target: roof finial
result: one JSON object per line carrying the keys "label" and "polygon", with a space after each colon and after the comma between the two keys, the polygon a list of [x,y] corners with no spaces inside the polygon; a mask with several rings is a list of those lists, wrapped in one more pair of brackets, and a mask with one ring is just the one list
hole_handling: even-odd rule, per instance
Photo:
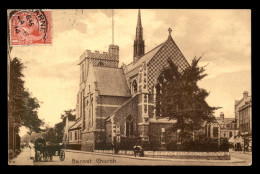
{"label": "roof finial", "polygon": [[171,36],[172,29],[170,27],[168,30],[169,32],[169,36]]}

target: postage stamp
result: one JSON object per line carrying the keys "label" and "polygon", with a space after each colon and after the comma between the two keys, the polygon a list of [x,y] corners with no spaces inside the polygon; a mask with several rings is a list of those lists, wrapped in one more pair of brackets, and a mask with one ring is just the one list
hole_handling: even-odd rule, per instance
{"label": "postage stamp", "polygon": [[9,16],[10,38],[10,42],[12,46],[24,45],[47,45],[52,44],[51,27],[51,10],[41,10],[37,9],[35,10],[13,10],[9,11]]}

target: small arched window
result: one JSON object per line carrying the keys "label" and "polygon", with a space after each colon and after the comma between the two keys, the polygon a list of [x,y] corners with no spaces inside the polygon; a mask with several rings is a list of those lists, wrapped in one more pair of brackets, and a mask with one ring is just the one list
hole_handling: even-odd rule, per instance
{"label": "small arched window", "polygon": [[137,83],[135,79],[132,84],[133,92],[136,93],[137,93]]}
{"label": "small arched window", "polygon": [[100,61],[99,60],[98,66],[104,66],[104,63]]}
{"label": "small arched window", "polygon": [[91,126],[93,126],[94,119],[93,116],[93,109],[94,111],[93,104],[93,98],[91,98]]}
{"label": "small arched window", "polygon": [[75,132],[75,140],[79,139],[78,138],[78,135],[76,130]]}
{"label": "small arched window", "polygon": [[90,125],[90,118],[91,120],[90,115],[89,108],[90,110],[89,105],[89,101],[87,99],[86,106],[87,109],[88,113],[87,111],[88,117],[88,129]]}

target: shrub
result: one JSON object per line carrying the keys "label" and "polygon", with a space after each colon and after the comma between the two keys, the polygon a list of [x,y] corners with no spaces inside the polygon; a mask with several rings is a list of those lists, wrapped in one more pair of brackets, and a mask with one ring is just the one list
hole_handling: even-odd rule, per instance
{"label": "shrub", "polygon": [[177,149],[177,142],[175,141],[170,141],[172,142],[168,142],[166,145],[166,150],[171,151],[176,151]]}
{"label": "shrub", "polygon": [[228,141],[227,140],[225,140],[223,141],[222,142],[220,145],[219,150],[220,151],[228,152],[229,150],[229,146],[230,146]]}
{"label": "shrub", "polygon": [[216,152],[221,151],[228,152],[229,150],[229,144],[227,140],[222,140],[219,145],[219,143],[218,139],[197,139],[193,141],[191,140],[187,140],[183,142],[179,145],[178,146],[177,141],[171,141],[166,144],[166,150],[175,151],[181,151],[200,152]]}

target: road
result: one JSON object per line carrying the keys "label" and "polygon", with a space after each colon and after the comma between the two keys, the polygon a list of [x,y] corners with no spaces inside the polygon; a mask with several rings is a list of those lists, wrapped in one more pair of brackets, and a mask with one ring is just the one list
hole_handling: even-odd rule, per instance
{"label": "road", "polygon": [[92,165],[130,165],[153,166],[210,166],[246,166],[251,165],[252,159],[252,152],[244,154],[243,152],[231,152],[232,155],[231,160],[199,160],[177,159],[154,158],[142,157],[137,157],[121,155],[101,154],[88,152],[76,151],[65,150],[65,160],[61,162],[58,156],[54,156],[53,161],[39,162],[34,162],[30,158],[30,148],[25,148],[20,154],[17,158],[13,159],[8,165],[87,165],[85,166]]}
{"label": "road", "polygon": [[189,166],[244,166],[249,164],[244,161],[238,160],[234,158],[230,160],[195,160],[173,159],[152,158],[142,157],[138,157],[119,155],[103,154],[84,152],[85,153],[79,152],[75,152],[67,151],[65,152],[66,156],[64,161],[59,161],[59,157],[55,156],[52,162],[48,161],[46,162],[34,162],[34,165],[128,165],[155,166],[153,165],[160,166],[184,166],[182,165]]}

